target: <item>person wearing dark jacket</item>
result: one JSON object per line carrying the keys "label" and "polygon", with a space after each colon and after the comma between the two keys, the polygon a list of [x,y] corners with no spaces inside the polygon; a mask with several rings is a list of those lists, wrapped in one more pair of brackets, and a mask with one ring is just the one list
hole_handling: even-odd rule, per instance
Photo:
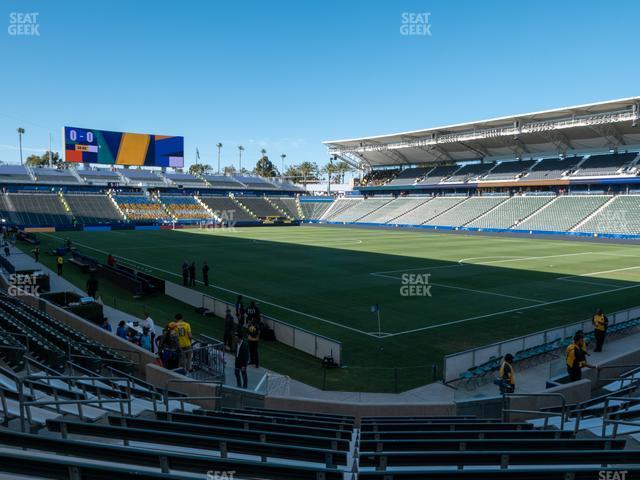
{"label": "person wearing dark jacket", "polygon": [[229,308],[227,308],[224,323],[224,331],[223,342],[224,346],[227,351],[231,351],[232,346],[232,342],[235,329],[235,324],[234,319]]}
{"label": "person wearing dark jacket", "polygon": [[206,288],[207,287],[209,286],[209,267],[207,263],[208,262],[204,262],[202,269],[203,282]]}
{"label": "person wearing dark jacket", "polygon": [[195,287],[196,285],[196,267],[195,262],[193,262],[189,265],[188,269],[189,285],[191,287]]}
{"label": "person wearing dark jacket", "polygon": [[595,352],[602,352],[603,347],[606,335],[606,331],[608,327],[608,319],[601,309],[598,309],[593,317],[592,321],[594,328],[594,334],[596,342]]}
{"label": "person wearing dark jacket", "polygon": [[188,264],[185,260],[182,265],[182,272],[183,286],[189,286],[189,266]]}
{"label": "person wearing dark jacket", "polygon": [[235,362],[235,367],[234,371],[237,383],[237,387],[246,389],[248,385],[247,368],[249,357],[249,351],[248,346],[241,333],[237,332],[236,335]]}
{"label": "person wearing dark jacket", "polygon": [[98,281],[95,276],[92,273],[86,283],[86,291],[88,296],[91,297],[96,298],[96,296],[98,289]]}

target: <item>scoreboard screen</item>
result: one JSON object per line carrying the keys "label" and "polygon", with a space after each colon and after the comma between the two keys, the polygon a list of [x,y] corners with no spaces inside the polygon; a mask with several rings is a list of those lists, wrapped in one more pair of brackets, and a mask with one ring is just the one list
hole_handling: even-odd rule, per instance
{"label": "scoreboard screen", "polygon": [[108,131],[64,126],[65,161],[69,163],[81,163],[115,165],[167,167],[176,167],[180,168],[184,166],[184,137]]}

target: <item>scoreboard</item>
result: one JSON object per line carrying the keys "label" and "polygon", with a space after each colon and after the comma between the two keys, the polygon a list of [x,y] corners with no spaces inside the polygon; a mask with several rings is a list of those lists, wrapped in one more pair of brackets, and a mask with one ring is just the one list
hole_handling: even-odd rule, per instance
{"label": "scoreboard", "polygon": [[169,167],[175,167],[180,168],[184,166],[184,137],[109,131],[65,126],[63,130],[65,153],[65,161],[69,163],[80,163],[114,165]]}

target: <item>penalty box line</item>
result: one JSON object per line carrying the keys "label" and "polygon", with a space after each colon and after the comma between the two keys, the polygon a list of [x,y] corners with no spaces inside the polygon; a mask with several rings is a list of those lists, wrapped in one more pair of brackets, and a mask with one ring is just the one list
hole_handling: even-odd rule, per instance
{"label": "penalty box line", "polygon": [[[268,305],[293,313],[297,314],[328,324],[351,331],[365,335],[369,337],[379,338],[378,336],[362,330],[319,317],[300,311],[264,300],[248,294],[232,290],[216,285],[210,284],[209,287],[237,295],[242,295],[263,304]],[[123,259],[135,264],[149,268],[153,270],[177,277],[182,278],[179,274],[143,263],[129,258],[118,255],[119,258]],[[73,242],[83,247],[106,255],[108,252],[90,246],[79,242]],[[63,238],[55,235],[42,232],[41,234],[61,240]],[[202,281],[196,279],[196,282],[203,285]]]}

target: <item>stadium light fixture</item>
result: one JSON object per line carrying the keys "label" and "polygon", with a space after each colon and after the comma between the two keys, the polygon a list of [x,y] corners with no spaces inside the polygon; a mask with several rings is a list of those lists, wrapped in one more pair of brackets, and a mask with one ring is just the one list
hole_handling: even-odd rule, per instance
{"label": "stadium light fixture", "polygon": [[219,142],[219,143],[216,144],[217,150],[218,148],[217,161],[217,173],[220,174],[220,165],[221,149],[223,146],[223,144]]}
{"label": "stadium light fixture", "polygon": [[284,170],[285,172],[284,163],[285,159],[287,155],[283,153],[282,155],[281,153],[282,167],[281,174],[281,178],[284,178]]}
{"label": "stadium light fixture", "polygon": [[238,173],[241,174],[242,172],[242,152],[246,149],[241,145],[238,146],[239,156],[239,168]]}

